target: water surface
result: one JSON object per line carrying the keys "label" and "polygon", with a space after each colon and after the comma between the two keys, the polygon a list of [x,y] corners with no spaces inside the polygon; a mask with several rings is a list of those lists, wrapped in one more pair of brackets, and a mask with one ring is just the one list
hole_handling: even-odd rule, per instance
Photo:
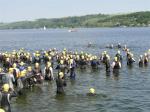
{"label": "water surface", "polygon": [[[139,68],[137,62],[135,64],[132,69],[126,66],[126,62],[124,62],[123,68],[120,70],[120,74],[117,78],[111,74],[111,76],[107,77],[103,66],[98,70],[94,71],[89,68],[89,69],[82,71],[77,69],[77,76],[75,81],[67,80],[66,95],[64,96],[57,96],[55,90],[56,92],[56,86],[55,81],[49,83],[45,82],[43,85],[24,91],[26,92],[24,95],[12,100],[11,104],[13,112],[51,112],[149,112],[150,108],[150,66],[143,68]],[[68,33],[67,29],[49,29],[45,31],[41,30],[4,30],[0,31],[0,50],[3,51],[7,50],[9,51],[15,49],[24,48],[30,51],[42,49],[56,48],[60,50],[64,48],[75,51],[84,51],[95,54],[100,54],[104,50],[106,50],[105,46],[112,43],[116,45],[119,41],[122,44],[127,44],[134,54],[136,60],[138,60],[138,56],[143,53],[150,48],[150,28],[95,28],[91,29],[80,29],[76,32]],[[90,87],[94,87],[98,95],[94,97],[89,97],[85,95]],[[107,49],[112,58],[117,51],[117,49]],[[87,42],[92,42],[96,46],[91,48],[87,48]],[[126,54],[122,52],[123,56]],[[125,56],[123,60],[125,61]]]}

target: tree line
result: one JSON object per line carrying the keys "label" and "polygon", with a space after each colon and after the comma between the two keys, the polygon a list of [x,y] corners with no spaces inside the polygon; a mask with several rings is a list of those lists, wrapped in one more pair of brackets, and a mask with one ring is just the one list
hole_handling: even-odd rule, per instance
{"label": "tree line", "polygon": [[99,14],[80,16],[69,17],[59,18],[48,19],[42,18],[44,19],[38,19],[34,21],[22,21],[10,23],[0,23],[0,29],[36,29],[43,28],[44,26],[47,28],[75,28],[80,27],[84,28],[84,27],[88,28],[95,27],[145,27],[150,26],[150,11],[146,11],[144,12],[138,12],[126,14],[111,15],[103,14]]}

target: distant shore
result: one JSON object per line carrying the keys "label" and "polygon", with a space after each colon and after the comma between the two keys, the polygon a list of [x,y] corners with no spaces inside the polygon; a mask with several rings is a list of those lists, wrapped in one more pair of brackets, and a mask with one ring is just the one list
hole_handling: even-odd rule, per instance
{"label": "distant shore", "polygon": [[[16,28],[12,29],[0,29],[0,31],[7,31],[8,30],[13,31],[17,31],[21,30],[19,31],[24,30],[37,30],[42,31],[55,30],[64,30],[69,33],[70,33],[69,29],[70,31],[70,28],[48,28],[45,30],[38,28],[40,29],[36,28],[38,29],[32,28],[28,28],[24,29],[22,28],[14,29]],[[82,27],[74,28],[77,30],[74,32],[78,32],[82,30],[89,29],[119,29],[117,28],[124,29],[129,29],[134,28],[132,29],[141,28],[150,28],[150,26],[146,27],[93,27],[89,28],[91,27],[87,28],[86,27],[84,28],[80,28]]]}
{"label": "distant shore", "polygon": [[130,27],[150,27],[150,11],[145,11],[147,12],[137,12],[133,13],[116,15],[98,14],[81,16],[67,17],[63,18],[45,19],[40,19],[33,21],[23,21],[8,23],[0,23],[0,27],[1,31],[3,29],[41,29],[45,30],[51,28],[88,28],[99,28],[110,27],[108,28],[115,27],[119,27],[123,28]]}

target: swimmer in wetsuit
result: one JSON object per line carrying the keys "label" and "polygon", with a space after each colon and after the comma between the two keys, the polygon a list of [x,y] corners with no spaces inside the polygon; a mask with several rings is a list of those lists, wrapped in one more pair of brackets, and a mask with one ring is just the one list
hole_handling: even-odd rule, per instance
{"label": "swimmer in wetsuit", "polygon": [[4,84],[3,86],[3,90],[0,94],[1,98],[0,104],[1,108],[5,110],[5,112],[11,112],[11,110],[10,101],[12,97],[16,97],[17,95],[14,93],[9,92],[9,88],[10,90],[9,85],[10,84]]}

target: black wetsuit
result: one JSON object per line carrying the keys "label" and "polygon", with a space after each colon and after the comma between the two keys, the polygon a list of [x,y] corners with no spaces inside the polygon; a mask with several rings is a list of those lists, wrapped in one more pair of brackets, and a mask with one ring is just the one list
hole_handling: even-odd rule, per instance
{"label": "black wetsuit", "polygon": [[42,74],[42,70],[39,68],[34,68],[33,73],[34,74],[37,81],[35,82],[40,83],[42,83],[43,78],[42,80],[43,77]]}
{"label": "black wetsuit", "polygon": [[87,96],[96,96],[96,94],[88,93],[87,92]]}
{"label": "black wetsuit", "polygon": [[70,77],[71,79],[75,79],[76,75],[75,71],[76,65],[76,63],[74,61],[72,65],[71,63],[70,73]]}
{"label": "black wetsuit", "polygon": [[113,73],[117,73],[118,75],[120,67],[119,62],[115,62],[114,68],[113,69]]}
{"label": "black wetsuit", "polygon": [[144,61],[144,65],[148,65],[148,61],[145,57]]}
{"label": "black wetsuit", "polygon": [[79,60],[75,59],[76,67],[78,67],[80,62]]}
{"label": "black wetsuit", "polygon": [[35,76],[33,72],[34,71],[31,71],[27,73],[25,82],[26,86],[27,88],[27,86],[30,87],[34,85],[34,79],[33,79]]}
{"label": "black wetsuit", "polygon": [[105,54],[102,59],[102,62],[105,64],[107,60],[107,56]]}
{"label": "black wetsuit", "polygon": [[48,56],[44,56],[43,58],[45,65],[49,60]]}
{"label": "black wetsuit", "polygon": [[95,59],[91,61],[91,65],[93,69],[94,69],[98,68],[99,62]]}
{"label": "black wetsuit", "polygon": [[34,61],[32,62],[37,63],[41,63],[41,58],[39,56],[35,56],[34,59]]}
{"label": "black wetsuit", "polygon": [[17,95],[13,93],[14,94],[6,92],[2,92],[1,95],[1,100],[0,105],[1,103],[1,108],[5,110],[5,112],[11,112],[11,110],[10,101],[12,97],[16,97]]}
{"label": "black wetsuit", "polygon": [[139,63],[139,67],[143,67],[143,63],[144,64],[142,59],[141,61],[140,59]]}
{"label": "black wetsuit", "polygon": [[0,61],[2,64],[4,56],[1,54],[0,55]]}
{"label": "black wetsuit", "polygon": [[5,71],[9,71],[7,70],[11,67],[11,63],[7,61],[5,62],[4,62],[3,66]]}
{"label": "black wetsuit", "polygon": [[120,49],[122,46],[119,44],[116,46]]}
{"label": "black wetsuit", "polygon": [[60,78],[57,78],[56,81],[57,89],[57,93],[60,94],[64,94],[64,86],[66,86],[67,85],[65,80]]}
{"label": "black wetsuit", "polygon": [[86,65],[87,65],[86,61],[83,59],[82,58],[79,62],[80,68],[82,69],[86,69]]}
{"label": "black wetsuit", "polygon": [[127,65],[132,65],[133,63],[134,62],[135,62],[132,57],[128,57],[127,61]]}
{"label": "black wetsuit", "polygon": [[119,62],[115,62],[115,65],[113,69],[120,69]]}
{"label": "black wetsuit", "polygon": [[52,74],[52,70],[51,72],[50,67],[46,67],[45,70],[45,80],[52,80],[53,79]]}
{"label": "black wetsuit", "polygon": [[110,72],[110,62],[107,60],[105,64],[106,70],[106,72]]}

